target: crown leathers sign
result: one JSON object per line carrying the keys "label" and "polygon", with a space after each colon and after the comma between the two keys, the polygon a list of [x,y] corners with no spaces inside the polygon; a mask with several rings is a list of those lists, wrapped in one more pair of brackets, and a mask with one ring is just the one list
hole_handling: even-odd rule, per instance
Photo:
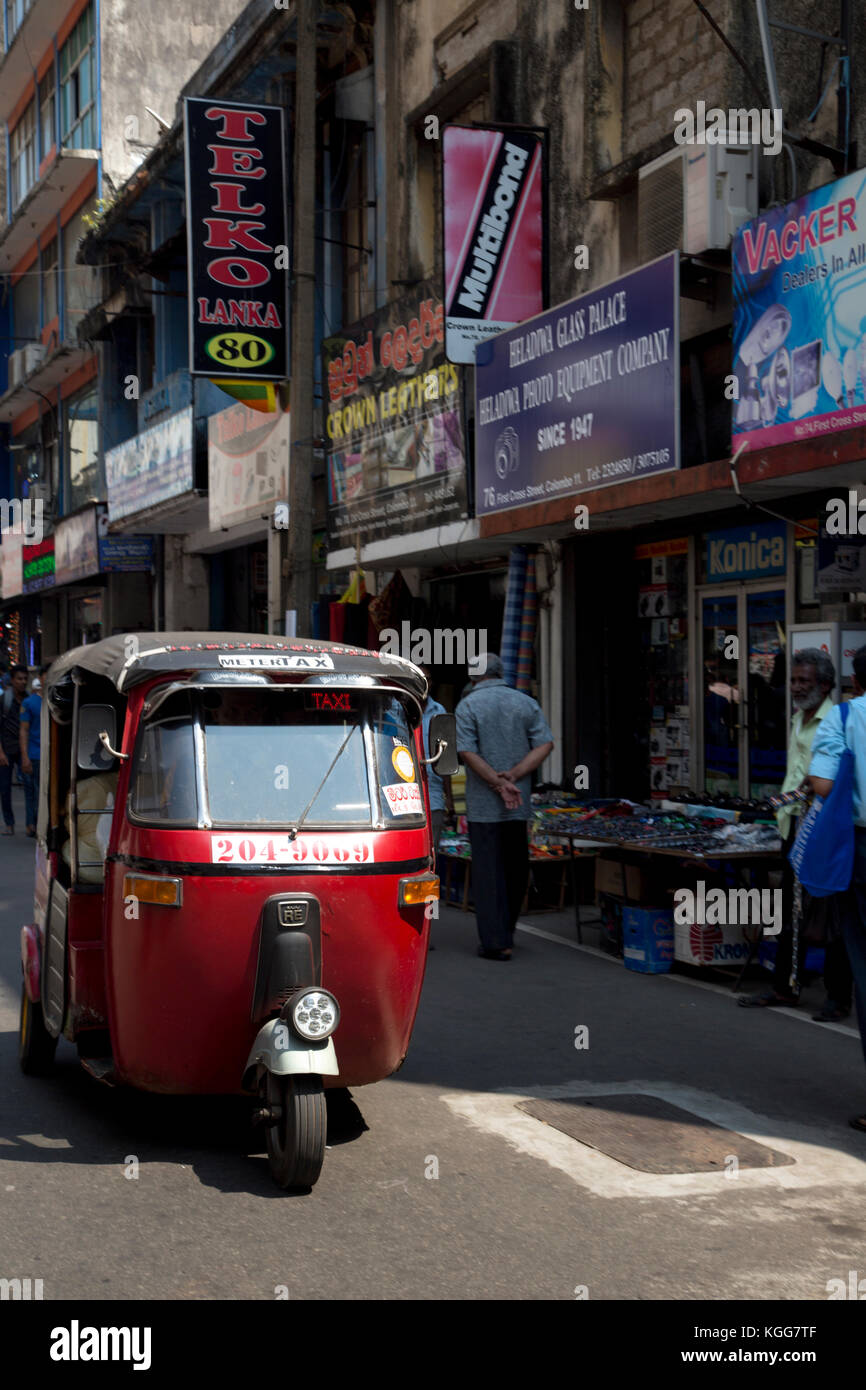
{"label": "crown leathers sign", "polygon": [[190,98],[185,101],[185,133],[190,321],[190,370],[193,375],[277,381],[288,378],[288,274],[284,115],[281,108]]}
{"label": "crown leathers sign", "polygon": [[434,528],[466,517],[466,480],[459,370],[444,359],[443,344],[445,335],[443,306],[430,282],[420,282],[412,294],[395,301],[323,342],[323,378],[327,383],[325,422],[328,454],[329,534],[333,543],[354,545],[359,531],[364,543]]}

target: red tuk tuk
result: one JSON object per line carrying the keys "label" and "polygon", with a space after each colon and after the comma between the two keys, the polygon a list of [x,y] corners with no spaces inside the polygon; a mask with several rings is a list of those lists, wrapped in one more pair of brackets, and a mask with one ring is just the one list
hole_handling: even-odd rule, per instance
{"label": "red tuk tuk", "polygon": [[34,921],[22,928],[23,983],[19,1050],[22,1070],[33,1075],[50,1071],[60,1033],[76,1044],[84,1067],[100,1080],[160,1093],[251,1093],[257,1096],[272,1176],[281,1187],[311,1187],[321,1171],[326,1139],[325,1087],[359,1087],[393,1074],[406,1057],[424,975],[431,908],[440,888],[434,869],[425,760],[447,775],[457,769],[453,715],[434,717],[427,761],[420,728],[427,683],[418,668],[398,657],[331,643],[233,634],[159,633],[118,636],[70,651],[45,676]]}

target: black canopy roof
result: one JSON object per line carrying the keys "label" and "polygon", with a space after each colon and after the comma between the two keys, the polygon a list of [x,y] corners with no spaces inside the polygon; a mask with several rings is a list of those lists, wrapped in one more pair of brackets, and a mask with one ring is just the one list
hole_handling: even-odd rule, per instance
{"label": "black canopy roof", "polygon": [[54,662],[46,676],[46,686],[53,686],[76,670],[107,678],[122,692],[158,673],[214,670],[259,671],[299,676],[370,676],[378,681],[397,682],[423,703],[428,685],[421,671],[403,657],[330,642],[256,634],[209,632],[160,632],[121,634],[68,651]]}

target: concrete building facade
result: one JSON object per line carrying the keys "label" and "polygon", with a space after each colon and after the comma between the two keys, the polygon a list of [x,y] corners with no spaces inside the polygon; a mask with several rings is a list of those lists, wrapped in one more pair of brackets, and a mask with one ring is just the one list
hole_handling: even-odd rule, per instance
{"label": "concrete building facade", "polygon": [[[13,613],[21,655],[33,664],[78,641],[149,620],[152,563],[141,546],[138,554],[102,551],[106,569],[100,567],[97,507],[105,501],[104,463],[100,432],[97,348],[81,329],[91,308],[102,299],[101,272],[76,262],[79,243],[159,137],[161,113],[239,8],[232,0],[195,0],[182,7],[160,0],[144,6],[116,0],[11,0],[4,5],[0,65],[0,121],[3,125],[7,176],[0,234],[0,275],[7,312],[0,351],[0,480],[4,498],[41,504],[43,521],[37,555],[26,537],[10,537],[10,551],[23,539],[21,562],[5,565],[4,606]],[[56,562],[55,532],[67,517],[93,513],[61,536],[65,572]],[[82,571],[90,572],[71,582],[55,584],[55,576]],[[86,531],[85,556],[75,548]]]}
{"label": "concrete building facade", "polygon": [[[646,795],[680,775],[702,785],[710,773],[703,702],[708,633],[725,631],[729,607],[746,652],[733,676],[748,703],[760,689],[748,653],[750,640],[784,644],[796,624],[856,616],[857,595],[826,601],[806,580],[825,488],[859,484],[866,448],[861,428],[748,453],[739,461],[739,483],[749,507],[771,507],[783,517],[786,565],[768,588],[740,576],[713,608],[706,566],[707,536],[751,520],[731,477],[732,234],[738,224],[857,169],[866,132],[858,78],[865,40],[841,0],[793,0],[761,40],[760,8],[744,0],[719,0],[708,17],[689,0],[611,0],[587,6],[508,0],[359,0],[351,5],[318,5],[315,149],[315,342],[312,359],[280,402],[312,396],[317,422],[312,443],[320,612],[298,614],[298,626],[328,637],[326,608],[359,566],[378,595],[401,572],[403,616],[422,629],[480,629],[498,647],[514,546],[528,546],[539,598],[534,684],[551,720],[558,746],[544,773],[556,781],[586,765],[593,792]],[[574,494],[477,516],[475,504],[475,368],[435,361],[456,400],[449,466],[463,484],[465,507],[420,510],[423,522],[399,521],[429,420],[380,432],[370,449],[338,446],[332,429],[334,404],[354,415],[338,344],[392,341],[400,315],[433,313],[443,289],[442,130],[447,123],[531,127],[545,135],[547,306],[564,305],[668,254],[678,258],[680,468],[582,493],[590,524],[576,535]],[[213,28],[194,27],[197,59],[149,95],[166,128],[136,164],[146,131],[111,83],[112,134],[96,163],[82,146],[60,160],[77,171],[76,199],[64,187],[61,216],[71,222],[88,197],[110,196],[77,253],[81,301],[75,338],[59,323],[55,376],[26,381],[60,402],[88,387],[98,344],[97,431],[74,444],[92,464],[52,465],[73,501],[116,449],[131,454],[162,431],[189,460],[183,484],[131,504],[108,497],[107,534],[154,539],[153,621],[182,627],[239,626],[282,631],[283,558],[274,528],[274,478],[256,515],[220,503],[212,434],[228,399],[188,374],[182,99],[203,95],[283,105],[291,129],[295,97],[296,7],[249,5],[230,17],[212,6]],[[689,210],[683,148],[675,136],[680,113],[710,109],[784,117],[777,149],[751,153],[744,206],[736,212],[720,183],[728,239],[711,245],[685,233]],[[663,635],[639,608],[663,572],[676,604]],[[6,393],[0,406],[21,444],[47,411]],[[391,524],[352,523],[359,487],[392,497]],[[773,784],[774,768],[752,776],[751,736],[737,732],[739,790]],[[691,758],[664,759],[658,728],[689,724]],[[456,699],[465,676],[457,664],[440,673],[440,691]],[[22,139],[10,140],[10,179],[21,181]],[[184,42],[174,19],[166,22],[167,52],[179,52]],[[37,236],[25,254],[51,265],[49,244]],[[762,731],[775,759],[785,719]],[[20,126],[24,86],[13,100],[12,130]],[[292,443],[266,446],[292,461]],[[26,267],[24,249],[11,266],[18,276]],[[42,310],[37,336],[52,332]]]}

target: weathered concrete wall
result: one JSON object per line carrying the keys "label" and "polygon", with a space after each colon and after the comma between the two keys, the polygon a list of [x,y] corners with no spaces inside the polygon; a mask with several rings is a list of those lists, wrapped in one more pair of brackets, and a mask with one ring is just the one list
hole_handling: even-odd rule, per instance
{"label": "weathered concrete wall", "polygon": [[[392,39],[391,87],[400,116],[394,120],[395,155],[389,188],[389,279],[441,275],[439,218],[439,145],[420,138],[404,124],[405,116],[429,100],[435,105],[442,85],[455,82],[497,42],[516,45],[517,69],[514,86],[499,97],[512,104],[511,120],[547,127],[549,134],[550,228],[549,258],[551,302],[560,302],[619,273],[615,206],[610,203],[586,203],[582,197],[584,48],[587,15],[569,5],[523,0],[475,0],[468,5],[457,0],[426,0],[398,8]],[[490,91],[485,91],[445,118],[460,121],[498,119]],[[590,247],[590,271],[575,270],[575,245]]]}
{"label": "weathered concrete wall", "polygon": [[[754,4],[728,0],[711,6],[713,17],[750,70],[747,74],[690,0],[625,0],[624,142],[623,157],[639,154],[673,131],[676,108],[693,107],[698,100],[723,108],[769,108],[769,96]],[[820,43],[799,34],[771,29],[774,58],[786,131],[832,145],[837,144],[836,47],[829,45],[822,64]],[[795,149],[796,182],[786,153],[761,159],[761,191],[762,205],[829,182],[835,175],[830,161],[812,153]],[[788,0],[778,12],[789,22],[833,35],[838,31],[839,0]],[[852,72],[862,91],[852,110],[851,135],[866,150],[866,108],[862,87],[863,60],[866,55],[866,32],[856,9],[852,29]],[[827,87],[826,98],[813,122],[808,120]]]}
{"label": "weathered concrete wall", "polygon": [[[102,146],[104,175],[116,188],[125,182],[158,139],[161,129],[145,109],[146,105],[172,124],[179,91],[245,6],[246,0],[138,0],[105,0],[101,8],[102,102]],[[110,186],[105,196],[111,198]]]}
{"label": "weathered concrete wall", "polygon": [[[549,179],[549,245],[550,303],[564,302],[619,274],[616,209],[610,202],[587,202],[583,197],[584,102],[586,15],[569,6],[522,4],[523,18],[520,30],[522,56],[521,81],[524,92],[522,119],[548,129]],[[589,269],[575,269],[575,246],[586,245],[590,252]]]}
{"label": "weathered concrete wall", "polygon": [[[690,0],[633,0],[625,8],[625,48],[624,157],[650,148],[659,138],[673,133],[674,113],[678,107],[692,107],[699,98],[711,105],[726,105],[734,60]],[[730,25],[729,4],[713,5],[714,17],[723,29]],[[754,51],[748,55],[754,64]]]}
{"label": "weathered concrete wall", "polygon": [[164,542],[165,630],[207,630],[209,626],[209,575],[208,560],[204,557],[187,553],[185,536],[166,535]]}

